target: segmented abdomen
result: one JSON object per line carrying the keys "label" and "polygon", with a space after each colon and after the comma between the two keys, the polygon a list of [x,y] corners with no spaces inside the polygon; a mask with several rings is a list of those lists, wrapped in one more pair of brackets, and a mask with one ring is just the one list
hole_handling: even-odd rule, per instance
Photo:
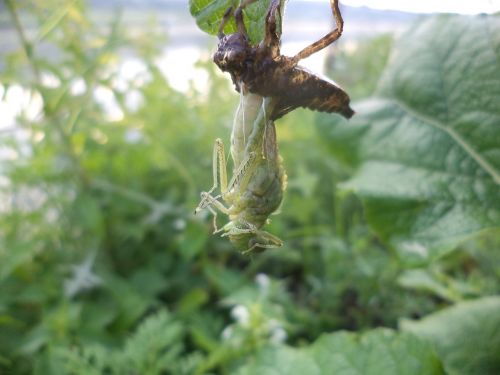
{"label": "segmented abdomen", "polygon": [[249,71],[246,83],[250,92],[264,96],[273,97],[275,105],[271,118],[275,120],[298,107],[305,107],[314,110],[331,113],[338,113],[349,119],[355,112],[349,106],[350,98],[343,90],[332,81],[325,77],[321,77],[300,66],[293,66],[291,60],[286,57],[281,57],[277,61],[269,59],[264,63],[255,66],[258,71]]}
{"label": "segmented abdomen", "polygon": [[268,177],[264,180],[259,180],[258,176],[240,197],[235,206],[241,207],[240,211],[234,218],[235,221],[242,220],[250,223],[258,228],[262,227],[266,222],[268,217],[279,208],[283,198],[283,194],[286,187],[287,176],[284,169],[281,164],[277,168],[273,168],[272,174],[267,171],[265,172],[258,169],[267,169],[266,160],[262,160],[261,164],[256,171],[256,177],[262,172],[268,173]]}
{"label": "segmented abdomen", "polygon": [[256,161],[257,165],[249,179],[248,183],[244,189],[238,186],[239,194],[232,203],[234,215],[231,216],[231,220],[236,222],[242,220],[251,224],[258,228],[264,225],[269,215],[278,209],[282,201],[284,192],[286,188],[287,178],[277,146],[274,122],[268,120],[262,142],[254,152],[256,152]]}

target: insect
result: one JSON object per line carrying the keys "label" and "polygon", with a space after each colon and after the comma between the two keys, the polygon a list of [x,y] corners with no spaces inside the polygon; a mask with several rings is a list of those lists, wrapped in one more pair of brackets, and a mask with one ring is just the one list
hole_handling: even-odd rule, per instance
{"label": "insect", "polygon": [[271,0],[269,8],[266,16],[264,40],[257,46],[250,46],[248,34],[243,19],[243,8],[258,0],[242,0],[234,15],[238,31],[232,34],[224,35],[223,30],[225,25],[234,12],[232,6],[227,10],[222,19],[218,34],[219,44],[213,60],[222,71],[229,72],[237,91],[246,89],[252,93],[265,97],[271,97],[275,99],[273,111],[270,115],[271,120],[275,120],[298,107],[306,107],[313,110],[338,113],[349,119],[355,112],[349,106],[350,99],[348,95],[339,87],[331,81],[320,77],[298,65],[299,61],[317,52],[331,44],[341,36],[343,29],[343,20],[338,5],[338,0],[330,0],[332,11],[336,24],[336,28],[292,57],[280,55],[280,35],[277,30],[277,15],[281,18],[280,0]]}
{"label": "insect", "polygon": [[[299,106],[327,112],[337,112],[348,118],[355,112],[349,107],[349,96],[332,82],[323,79],[296,65],[300,60],[322,49],[340,37],[343,25],[337,0],[331,0],[332,9],[337,25],[336,29],[291,58],[280,55],[280,38],[278,33],[276,16],[280,11],[281,0],[272,0],[266,16],[265,38],[259,46],[251,47],[243,19],[243,8],[257,0],[243,0],[234,15],[239,32],[225,36],[222,30],[234,11],[230,7],[224,15],[219,30],[219,44],[213,60],[221,70],[229,72],[240,96],[240,102],[234,119],[231,137],[231,155],[234,163],[233,176],[229,184],[227,180],[226,161],[223,143],[220,139],[216,140],[213,153],[213,187],[207,192],[203,192],[196,213],[206,208],[213,214],[215,233],[223,232],[222,236],[227,236],[233,244],[245,254],[282,246],[283,241],[262,229],[271,214],[277,210],[282,201],[287,179],[278,150],[274,121]],[[230,221],[221,228],[217,229],[217,210],[229,216]],[[213,194],[220,186],[220,195]]]}
{"label": "insect", "polygon": [[[283,198],[283,193],[286,187],[286,174],[282,165],[282,160],[278,152],[274,122],[270,119],[269,114],[273,111],[275,103],[273,98],[267,98],[242,90],[239,105],[235,115],[231,137],[231,153],[234,164],[234,170],[231,182],[227,183],[226,164],[224,146],[220,138],[215,141],[213,156],[213,174],[214,184],[209,191],[201,193],[201,201],[194,213],[206,208],[213,214],[215,233],[223,232],[222,236],[228,236],[231,242],[245,254],[264,251],[265,249],[280,247],[283,243],[279,238],[261,229],[268,221],[268,217],[279,207]],[[217,229],[217,210],[229,216],[230,221],[221,228]],[[212,194],[220,185],[220,194],[213,196]],[[229,207],[224,206],[220,199],[227,203]]]}

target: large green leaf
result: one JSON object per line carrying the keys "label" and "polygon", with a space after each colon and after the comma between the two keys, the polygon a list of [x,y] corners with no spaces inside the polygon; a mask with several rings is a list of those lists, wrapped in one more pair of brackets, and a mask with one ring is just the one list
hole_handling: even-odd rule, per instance
{"label": "large green leaf", "polygon": [[355,175],[342,187],[355,191],[364,201],[368,220],[379,235],[397,248],[405,260],[418,261],[435,257],[451,249],[464,239],[485,230],[500,227],[500,16],[460,16],[444,15],[422,20],[407,31],[394,46],[391,59],[380,81],[375,97],[354,106],[357,113],[350,122],[331,116],[320,116],[319,128],[328,138],[333,153],[356,170]]}
{"label": "large green leaf", "polygon": [[298,349],[282,346],[270,346],[262,350],[257,356],[254,362],[242,368],[238,375],[256,374],[273,375],[285,374],[289,375],[302,374],[315,375],[353,375],[357,374],[370,375],[378,375],[443,374],[442,367],[440,361],[426,342],[410,334],[402,334],[386,329],[377,329],[362,335],[343,332],[324,335],[309,347]]}
{"label": "large green leaf", "polygon": [[[191,15],[195,17],[198,27],[209,34],[216,35],[218,31],[222,18],[227,9],[232,6],[234,10],[240,2],[236,0],[189,0],[189,6]],[[244,19],[247,30],[252,43],[256,44],[263,39],[264,35],[265,19],[270,0],[259,0],[255,3],[247,6],[244,11]],[[237,31],[233,16],[224,29],[225,34]],[[284,6],[285,1],[281,2]]]}
{"label": "large green leaf", "polygon": [[449,374],[500,374],[500,297],[488,297],[473,301],[460,303],[452,307],[431,315],[420,321],[402,321],[402,329],[413,333],[432,342],[443,361],[445,368]]}

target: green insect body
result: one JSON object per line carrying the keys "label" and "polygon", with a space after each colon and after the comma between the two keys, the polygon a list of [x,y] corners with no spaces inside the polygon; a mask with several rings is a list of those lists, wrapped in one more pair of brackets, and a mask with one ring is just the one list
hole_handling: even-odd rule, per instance
{"label": "green insect body", "polygon": [[[268,221],[268,217],[277,210],[281,203],[286,185],[286,175],[278,149],[274,122],[268,118],[273,109],[273,99],[260,96],[248,92],[240,94],[240,102],[235,115],[231,137],[231,153],[234,164],[232,180],[227,184],[226,163],[223,142],[218,138],[215,143],[213,157],[213,170],[214,186],[207,192],[201,193],[201,201],[195,212],[205,208],[209,209],[214,216],[215,233],[223,232],[222,236],[227,236],[234,245],[244,253],[261,252],[268,248],[274,248],[282,246],[282,241],[277,237],[261,229]],[[229,216],[230,221],[221,228],[217,229],[216,220],[217,210]],[[220,186],[220,194],[213,196],[213,192]],[[223,204],[221,200],[228,205]]]}

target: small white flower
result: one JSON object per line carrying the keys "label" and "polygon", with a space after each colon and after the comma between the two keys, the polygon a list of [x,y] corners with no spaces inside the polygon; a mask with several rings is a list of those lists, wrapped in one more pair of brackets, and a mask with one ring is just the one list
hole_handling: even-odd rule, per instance
{"label": "small white flower", "polygon": [[48,88],[55,88],[60,87],[61,83],[60,79],[55,75],[49,72],[42,72],[40,77],[42,85]]}
{"label": "small white flower", "polygon": [[173,222],[173,228],[178,231],[181,231],[185,229],[186,227],[186,220],[179,218]]}
{"label": "small white flower", "polygon": [[126,92],[125,99],[125,106],[132,112],[137,112],[138,109],[142,106],[144,102],[144,98],[141,92],[135,89],[131,89]]}
{"label": "small white flower", "polygon": [[284,328],[282,327],[276,327],[271,331],[270,340],[273,343],[277,344],[285,342],[287,338],[287,334]]}
{"label": "small white flower", "polygon": [[94,89],[93,94],[96,101],[102,108],[106,119],[111,122],[120,121],[124,118],[124,114],[117,100],[113,91],[107,87],[100,85]]}
{"label": "small white flower", "polygon": [[82,78],[76,78],[71,81],[70,86],[70,92],[73,96],[77,96],[82,95],[86,92],[87,88],[87,86],[85,82]]}
{"label": "small white flower", "polygon": [[270,319],[268,322],[268,326],[270,334],[270,341],[274,343],[283,343],[287,338],[287,334],[280,321],[279,321],[275,319]]}
{"label": "small white flower", "polygon": [[245,306],[241,305],[236,305],[231,311],[231,315],[235,321],[242,325],[242,326],[246,326],[249,324],[250,314],[248,310]]}

